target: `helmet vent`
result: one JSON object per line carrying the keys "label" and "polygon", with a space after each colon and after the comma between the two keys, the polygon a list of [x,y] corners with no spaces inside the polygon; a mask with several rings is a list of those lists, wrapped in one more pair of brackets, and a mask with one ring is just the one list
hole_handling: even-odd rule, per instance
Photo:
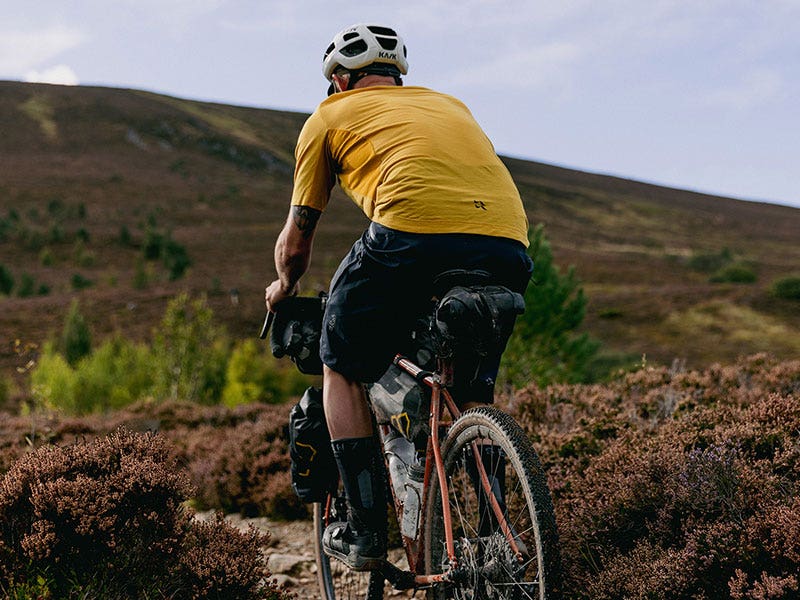
{"label": "helmet vent", "polygon": [[331,43],[324,53],[324,58],[328,58],[326,57],[334,50],[335,46],[335,44]]}
{"label": "helmet vent", "polygon": [[368,47],[365,41],[361,39],[359,39],[342,48],[341,52],[344,56],[351,57],[359,55],[367,51]]}
{"label": "helmet vent", "polygon": [[343,35],[343,41],[348,41],[359,36],[360,35],[356,32],[350,32]]}
{"label": "helmet vent", "polygon": [[382,47],[386,50],[394,50],[397,45],[397,39],[394,39],[382,37],[376,37],[376,38]]}
{"label": "helmet vent", "polygon": [[377,26],[368,26],[367,29],[373,33],[377,35],[388,36],[393,37],[397,37],[397,33],[393,29],[385,27]]}

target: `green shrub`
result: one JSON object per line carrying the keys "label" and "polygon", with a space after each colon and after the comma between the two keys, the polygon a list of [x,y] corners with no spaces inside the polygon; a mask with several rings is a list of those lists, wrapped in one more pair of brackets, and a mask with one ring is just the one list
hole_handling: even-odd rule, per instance
{"label": "green shrub", "polygon": [[723,267],[716,272],[709,280],[714,283],[752,283],[757,280],[757,276],[752,267],[744,263],[738,262]]}
{"label": "green shrub", "polygon": [[153,358],[148,347],[116,337],[106,341],[92,353],[84,356],[72,367],[61,354],[56,353],[51,345],[46,345],[41,357],[31,374],[31,381],[34,398],[40,406],[72,415],[81,415],[121,408],[150,395],[153,387]]}
{"label": "green shrub", "polygon": [[127,226],[123,224],[120,228],[118,238],[118,242],[121,246],[126,247],[132,247],[133,243],[132,237],[129,230]]}
{"label": "green shrub", "polygon": [[84,317],[80,311],[79,303],[76,299],[71,302],[64,324],[60,340],[59,348],[70,365],[74,365],[83,357],[89,354],[91,350],[91,333]]}
{"label": "green shrub", "polygon": [[553,255],[542,226],[538,226],[531,231],[528,252],[534,263],[534,276],[525,293],[526,310],[518,319],[503,358],[500,379],[508,381],[518,388],[534,381],[543,386],[553,382],[578,382],[586,380],[589,372],[588,368],[601,346],[585,334],[577,334],[576,330],[583,321],[587,299],[572,267],[563,275],[553,261]]}
{"label": "green shrub", "polygon": [[55,351],[52,344],[46,344],[41,355],[31,373],[31,391],[36,404],[48,409],[62,411],[68,414],[79,414],[83,412],[76,397],[77,374],[64,357]]}
{"label": "green shrub", "polygon": [[185,247],[176,242],[167,236],[162,252],[162,260],[164,265],[168,271],[170,280],[174,281],[181,278],[192,264]]}
{"label": "green shrub", "polygon": [[77,267],[90,267],[94,265],[95,261],[95,256],[93,252],[87,250],[85,242],[81,239],[77,239],[73,244],[72,253],[72,259]]}
{"label": "green shrub", "polygon": [[74,389],[75,399],[73,403],[81,413],[97,412],[122,408],[149,395],[153,386],[153,357],[147,346],[134,344],[120,337],[115,337],[105,342],[77,364]]}
{"label": "green shrub", "polygon": [[29,297],[34,295],[36,288],[34,279],[29,273],[25,272],[20,276],[20,281],[17,290],[17,295],[20,297]]}
{"label": "green shrub", "polygon": [[144,289],[148,287],[151,278],[151,274],[148,268],[148,263],[146,263],[144,259],[140,258],[136,263],[133,280],[133,287],[136,289]]}
{"label": "green shrub", "polygon": [[719,252],[713,253],[703,252],[695,253],[689,258],[688,265],[690,269],[706,273],[712,273],[718,271],[733,260],[733,255],[728,248],[724,248]]}
{"label": "green shrub", "polygon": [[800,300],[800,276],[788,276],[774,281],[771,288],[773,295],[779,298],[790,300]]}
{"label": "green shrub", "polygon": [[39,260],[42,266],[53,266],[55,263],[55,257],[50,247],[46,246],[40,251],[39,256]]}
{"label": "green shrub", "polygon": [[9,269],[7,269],[4,264],[0,264],[0,294],[6,295],[10,295],[13,289],[15,283],[14,278]]}
{"label": "green shrub", "polygon": [[162,321],[156,333],[153,346],[155,361],[155,393],[158,398],[191,400],[206,403],[214,403],[219,401],[224,384],[227,361],[229,353],[229,343],[223,328],[215,324],[213,314],[204,297],[193,300],[183,293],[169,303]]}
{"label": "green shrub", "polygon": [[228,362],[226,373],[226,383],[222,393],[222,403],[230,407],[253,402],[280,403],[292,396],[300,395],[309,384],[309,380],[292,367],[280,366],[276,360],[267,349],[267,345],[248,339],[235,347]]}
{"label": "green shrub", "polygon": [[53,224],[50,229],[48,235],[47,242],[56,244],[60,243],[64,241],[66,236],[62,227],[58,224]]}
{"label": "green shrub", "polygon": [[15,228],[15,223],[10,219],[4,218],[0,218],[0,243],[5,241],[11,236],[9,235]]}
{"label": "green shrub", "polygon": [[171,234],[159,231],[153,224],[146,227],[142,250],[144,258],[149,261],[160,260],[167,269],[170,281],[180,279],[191,264],[186,248],[171,238]]}
{"label": "green shrub", "polygon": [[71,285],[74,290],[80,290],[85,289],[93,285],[93,281],[89,279],[78,273],[74,273],[71,278]]}

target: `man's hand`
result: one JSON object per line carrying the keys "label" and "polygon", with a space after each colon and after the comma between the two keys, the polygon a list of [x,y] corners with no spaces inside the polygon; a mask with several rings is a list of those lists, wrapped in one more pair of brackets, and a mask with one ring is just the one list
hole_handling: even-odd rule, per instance
{"label": "man's hand", "polygon": [[298,291],[298,287],[296,284],[292,290],[286,290],[281,280],[279,279],[272,282],[265,290],[265,302],[267,310],[274,313],[276,306],[283,300],[288,297],[295,296]]}

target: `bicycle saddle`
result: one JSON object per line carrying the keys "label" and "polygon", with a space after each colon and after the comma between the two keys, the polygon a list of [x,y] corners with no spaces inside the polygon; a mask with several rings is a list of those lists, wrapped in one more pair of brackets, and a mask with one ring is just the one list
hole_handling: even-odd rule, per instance
{"label": "bicycle saddle", "polygon": [[490,273],[484,270],[451,269],[443,272],[434,278],[433,285],[433,296],[437,298],[441,298],[449,291],[456,286],[465,287],[485,286],[492,284],[492,277]]}

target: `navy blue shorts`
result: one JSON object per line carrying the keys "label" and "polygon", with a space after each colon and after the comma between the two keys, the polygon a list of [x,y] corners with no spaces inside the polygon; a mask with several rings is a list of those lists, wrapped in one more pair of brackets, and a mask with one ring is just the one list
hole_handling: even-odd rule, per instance
{"label": "navy blue shorts", "polygon": [[469,234],[419,234],[403,232],[372,223],[341,263],[332,279],[323,321],[320,352],[323,363],[333,370],[355,381],[371,383],[382,376],[413,327],[415,319],[430,307],[434,279],[442,272],[453,269],[479,269],[487,271],[493,276],[493,282],[523,294],[532,274],[533,264],[522,244],[511,239]]}

